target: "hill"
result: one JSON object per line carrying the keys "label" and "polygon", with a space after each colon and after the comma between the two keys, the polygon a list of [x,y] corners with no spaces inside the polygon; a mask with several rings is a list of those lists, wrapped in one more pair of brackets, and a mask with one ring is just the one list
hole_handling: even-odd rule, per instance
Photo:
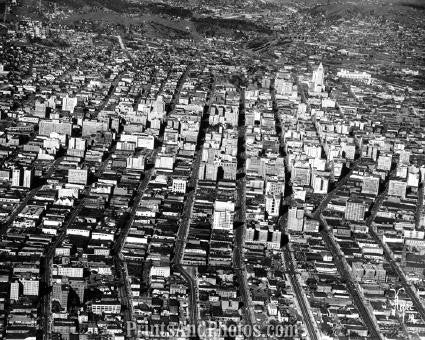
{"label": "hill", "polygon": [[385,18],[403,22],[404,24],[408,23],[413,16],[419,19],[423,17],[425,13],[425,0],[364,0],[356,1],[338,0],[317,5],[312,7],[307,10],[313,16],[322,16],[330,20],[347,19],[351,19],[355,17],[360,17],[373,16]]}

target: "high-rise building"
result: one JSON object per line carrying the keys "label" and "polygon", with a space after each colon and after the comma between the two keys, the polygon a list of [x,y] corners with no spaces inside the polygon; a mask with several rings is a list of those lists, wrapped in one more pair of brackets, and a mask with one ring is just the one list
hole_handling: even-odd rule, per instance
{"label": "high-rise building", "polygon": [[40,120],[39,125],[39,135],[50,136],[51,132],[55,132],[59,134],[71,135],[72,131],[72,123],[67,121],[60,121],[56,119],[57,120]]}
{"label": "high-rise building", "polygon": [[71,137],[68,144],[68,148],[71,149],[75,149],[85,151],[86,149],[86,140],[81,138],[75,137]]}
{"label": "high-rise building", "polygon": [[235,161],[225,161],[220,163],[223,170],[223,178],[229,180],[236,180],[236,176],[237,164]]}
{"label": "high-rise building", "polygon": [[402,150],[399,154],[399,163],[407,165],[411,164],[410,163],[410,155],[411,155],[410,151],[404,150]]}
{"label": "high-rise building", "polygon": [[396,170],[396,177],[397,177],[401,178],[406,179],[408,174],[408,169],[407,165],[403,164],[398,164]]}
{"label": "high-rise building", "polygon": [[228,201],[227,202],[221,201],[215,201],[214,203],[213,224],[212,229],[220,229],[229,231],[233,231],[233,222],[235,206],[234,202]]}
{"label": "high-rise building", "polygon": [[183,193],[183,194],[186,193],[187,182],[186,179],[180,178],[173,178],[172,183],[172,192]]}
{"label": "high-rise building", "polygon": [[88,180],[88,170],[86,169],[68,169],[68,183],[77,184],[81,184],[86,185]]}
{"label": "high-rise building", "polygon": [[10,300],[14,300],[15,301],[19,299],[20,292],[20,283],[19,281],[15,281],[10,283]]}
{"label": "high-rise building", "polygon": [[292,94],[293,83],[290,81],[280,78],[276,78],[275,81],[275,89],[277,94],[284,95],[288,95]]}
{"label": "high-rise building", "polygon": [[266,194],[276,195],[279,195],[284,193],[284,183],[283,181],[279,181],[270,177],[266,179],[266,190],[265,188]]}
{"label": "high-rise building", "polygon": [[311,175],[311,171],[310,167],[294,167],[292,168],[291,179],[293,185],[298,186],[309,186],[310,184]]}
{"label": "high-rise building", "polygon": [[12,186],[15,187],[19,187],[21,182],[21,169],[17,168],[13,168],[12,171]]}
{"label": "high-rise building", "polygon": [[399,180],[391,180],[389,181],[388,194],[390,196],[394,196],[402,198],[405,198],[407,185],[407,182]]}
{"label": "high-rise building", "polygon": [[216,181],[217,179],[218,169],[218,165],[215,163],[206,163],[205,170],[205,180],[209,180]]}
{"label": "high-rise building", "polygon": [[326,194],[328,191],[329,179],[326,177],[318,175],[314,173],[313,172],[312,179],[312,184],[314,192],[314,193],[321,194]]}
{"label": "high-rise building", "polygon": [[31,188],[32,184],[33,176],[33,170],[31,169],[26,168],[23,172],[23,187],[30,188]]}
{"label": "high-rise building", "polygon": [[412,166],[413,167],[409,167],[409,169],[407,177],[407,185],[410,187],[416,187],[416,189],[419,185],[420,176],[419,169],[419,168]]}
{"label": "high-rise building", "polygon": [[266,243],[268,239],[268,235],[269,231],[268,228],[263,228],[258,230],[258,239],[257,241],[261,243]]}
{"label": "high-rise building", "polygon": [[324,87],[324,69],[322,64],[321,62],[317,69],[313,71],[312,79],[313,87],[313,91],[316,92],[320,92]]}
{"label": "high-rise building", "polygon": [[380,170],[389,171],[391,170],[392,156],[390,155],[380,155],[378,158],[378,164],[377,168]]}
{"label": "high-rise building", "polygon": [[145,164],[145,156],[143,155],[139,155],[137,156],[131,156],[127,158],[127,168],[130,169],[144,170]]}
{"label": "high-rise building", "polygon": [[279,216],[279,212],[281,200],[281,196],[279,195],[267,195],[266,198],[265,207],[266,205],[266,212],[271,216]]}
{"label": "high-rise building", "polygon": [[39,280],[37,279],[25,279],[24,277],[21,281],[23,285],[23,295],[30,296],[38,296],[39,294]]}
{"label": "high-rise building", "polygon": [[46,118],[46,109],[47,105],[45,102],[41,102],[37,100],[35,103],[35,106],[34,115],[41,118]]}
{"label": "high-rise building", "polygon": [[253,228],[247,228],[246,230],[245,237],[245,241],[248,242],[252,242],[254,239],[255,233],[255,229]]}
{"label": "high-rise building", "polygon": [[345,217],[346,219],[352,221],[363,221],[366,209],[365,205],[363,201],[353,200],[349,200],[346,202]]}
{"label": "high-rise building", "polygon": [[200,180],[204,180],[205,178],[205,174],[206,164],[208,163],[202,162],[201,161],[199,168],[198,175],[198,179]]}
{"label": "high-rise building", "polygon": [[63,111],[67,111],[71,113],[73,113],[78,101],[76,97],[72,98],[67,95],[62,99],[62,109]]}
{"label": "high-rise building", "polygon": [[60,302],[61,306],[65,311],[67,310],[68,300],[70,289],[71,288],[67,285],[63,285],[62,288],[61,293],[61,297]]}
{"label": "high-rise building", "polygon": [[362,193],[364,194],[368,194],[377,196],[379,191],[380,178],[377,176],[367,176],[363,178],[362,189]]}
{"label": "high-rise building", "polygon": [[86,286],[86,282],[84,280],[74,279],[69,279],[69,283],[73,290],[79,297],[80,301],[84,301],[84,295]]}
{"label": "high-rise building", "polygon": [[274,230],[272,233],[271,241],[268,242],[268,247],[271,248],[275,249],[279,249],[281,245],[282,236],[282,232],[278,230]]}
{"label": "high-rise building", "polygon": [[88,120],[87,119],[83,121],[82,128],[82,136],[87,136],[94,135],[98,132],[108,131],[109,122],[106,121]]}
{"label": "high-rise building", "polygon": [[287,226],[289,230],[297,231],[301,231],[303,230],[304,222],[304,210],[301,208],[295,207],[291,207],[288,212],[288,217]]}

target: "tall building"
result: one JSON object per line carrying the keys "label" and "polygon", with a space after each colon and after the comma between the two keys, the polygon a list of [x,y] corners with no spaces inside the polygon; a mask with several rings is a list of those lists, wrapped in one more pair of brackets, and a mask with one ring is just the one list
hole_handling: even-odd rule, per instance
{"label": "tall building", "polygon": [[86,169],[68,169],[68,183],[77,184],[81,184],[86,185],[88,180],[88,170]]}
{"label": "tall building", "polygon": [[51,132],[55,132],[59,134],[64,134],[70,136],[72,132],[72,123],[67,121],[51,120],[40,120],[39,125],[39,135],[50,136]]}
{"label": "tall building", "polygon": [[291,180],[294,186],[309,186],[310,184],[311,175],[311,171],[310,167],[293,167],[291,173]]}
{"label": "tall building", "polygon": [[85,119],[83,122],[82,127],[82,136],[87,136],[94,135],[98,132],[100,132],[107,131],[109,126],[109,122],[104,121],[90,120]]}
{"label": "tall building", "polygon": [[137,156],[132,156],[128,157],[126,161],[127,163],[127,168],[130,169],[144,170],[145,164],[145,156],[143,155],[139,155]]}
{"label": "tall building", "polygon": [[346,219],[352,221],[363,221],[366,209],[365,205],[363,201],[353,200],[349,200],[346,202],[345,217]]}
{"label": "tall building", "polygon": [[362,189],[362,193],[364,194],[368,194],[372,195],[377,196],[379,191],[380,178],[376,176],[367,176],[363,178]]}
{"label": "tall building", "polygon": [[408,175],[407,178],[407,185],[410,187],[416,187],[416,189],[419,185],[419,178],[420,178],[418,169],[409,169]]}
{"label": "tall building", "polygon": [[19,281],[15,281],[10,283],[10,300],[14,300],[15,301],[19,299],[20,283]]}
{"label": "tall building", "polygon": [[245,237],[245,241],[248,242],[252,242],[254,239],[255,233],[255,229],[253,228],[247,228],[246,230]]}
{"label": "tall building", "polygon": [[223,178],[227,180],[236,180],[237,163],[234,161],[224,161],[222,162],[221,163],[221,167],[223,171]]}
{"label": "tall building", "polygon": [[233,231],[233,222],[235,206],[234,202],[228,201],[227,202],[221,201],[215,201],[214,203],[213,224],[212,229],[220,229],[229,231]]}
{"label": "tall building", "polygon": [[279,195],[267,195],[265,198],[266,202],[265,203],[266,212],[271,216],[279,216],[279,212],[281,200],[281,196]]}
{"label": "tall building", "polygon": [[288,230],[298,231],[302,231],[304,226],[304,209],[296,207],[291,207],[288,212],[288,217],[287,226]]}
{"label": "tall building", "polygon": [[283,181],[279,181],[269,177],[266,180],[266,190],[265,188],[266,194],[276,195],[279,195],[284,193],[284,183]]}
{"label": "tall building", "polygon": [[389,171],[391,170],[392,156],[390,155],[380,155],[378,158],[378,164],[377,168],[380,170]]}
{"label": "tall building", "polygon": [[402,198],[405,198],[407,185],[407,182],[399,180],[391,180],[389,181],[388,194],[390,196],[394,196]]}
{"label": "tall building", "polygon": [[326,194],[328,191],[329,180],[327,177],[318,175],[315,173],[313,173],[312,178],[312,184],[314,192],[314,193],[321,194]]}
{"label": "tall building", "polygon": [[62,109],[63,111],[67,111],[71,113],[73,113],[78,101],[76,97],[72,98],[67,95],[62,99]]}
{"label": "tall building", "polygon": [[85,151],[86,149],[86,140],[81,138],[75,137],[71,137],[69,141],[68,148],[71,149],[75,149]]}
{"label": "tall building", "polygon": [[23,187],[30,188],[31,188],[32,184],[33,176],[33,170],[31,169],[26,168],[23,172]]}
{"label": "tall building", "polygon": [[218,169],[218,165],[216,163],[210,164],[212,163],[206,163],[205,168],[205,175],[204,179],[206,180],[210,180],[215,181],[217,180]]}
{"label": "tall building", "polygon": [[339,78],[343,78],[364,82],[370,84],[372,80],[371,74],[364,72],[353,71],[349,71],[345,69],[340,69],[342,70],[338,71],[337,75]]}
{"label": "tall building", "polygon": [[324,69],[322,64],[321,62],[317,69],[313,71],[312,79],[313,87],[313,91],[316,92],[321,92],[321,91],[324,87]]}
{"label": "tall building", "polygon": [[69,283],[73,290],[79,297],[80,301],[84,301],[84,295],[86,286],[86,282],[84,280],[74,279],[69,279]]}
{"label": "tall building", "polygon": [[18,168],[13,168],[12,171],[12,186],[17,187],[21,186],[20,185],[21,180],[21,170]]}
{"label": "tall building", "polygon": [[280,78],[276,78],[275,81],[275,89],[277,94],[284,95],[288,95],[292,94],[292,89],[293,85],[292,81],[290,81]]}
{"label": "tall building", "polygon": [[186,192],[187,183],[186,179],[180,178],[173,178],[172,183],[172,192],[182,193],[185,194]]}
{"label": "tall building", "polygon": [[411,155],[410,151],[404,150],[402,150],[399,154],[399,163],[407,165],[411,164],[410,163],[410,155]]}
{"label": "tall building", "polygon": [[37,100],[35,103],[34,117],[35,116],[36,116],[44,119],[46,116],[46,109],[47,105],[45,102],[41,102]]}
{"label": "tall building", "polygon": [[21,280],[21,281],[23,285],[23,295],[30,296],[38,296],[39,294],[39,280],[37,279],[25,279],[25,278]]}

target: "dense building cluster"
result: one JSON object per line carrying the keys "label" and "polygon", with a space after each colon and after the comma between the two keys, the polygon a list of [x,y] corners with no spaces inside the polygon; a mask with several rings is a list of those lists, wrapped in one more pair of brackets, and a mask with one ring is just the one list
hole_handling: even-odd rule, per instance
{"label": "dense building cluster", "polygon": [[[411,23],[359,14],[355,19],[336,19],[321,11],[324,5],[309,7],[307,1],[290,5],[269,4],[253,1],[211,4],[201,0],[189,8],[179,0],[142,5],[160,12],[172,9],[177,15],[122,13],[122,23],[113,22],[113,12],[97,8],[95,14],[57,4],[39,4],[36,13],[43,18],[34,20],[34,13],[15,14],[31,5],[7,0],[0,39],[0,339],[179,339],[228,340],[230,327],[238,329],[233,339],[279,339],[282,334],[295,339],[390,339],[425,337],[425,217],[423,184],[425,180],[423,76],[423,27],[410,17]],[[92,17],[103,12],[103,20]]]}

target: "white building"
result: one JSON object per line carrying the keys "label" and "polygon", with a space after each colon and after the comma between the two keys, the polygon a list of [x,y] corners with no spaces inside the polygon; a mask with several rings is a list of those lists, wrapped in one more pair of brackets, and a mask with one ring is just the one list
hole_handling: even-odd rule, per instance
{"label": "white building", "polygon": [[10,300],[14,300],[15,301],[19,299],[19,297],[20,283],[17,281],[10,283]]}
{"label": "white building", "polygon": [[88,170],[86,169],[80,169],[76,168],[78,169],[69,169],[68,172],[68,183],[77,184],[81,184],[86,185],[88,180]]}
{"label": "white building", "polygon": [[225,202],[221,201],[214,201],[214,205],[213,224],[212,229],[220,229],[229,231],[233,231],[233,220],[234,216],[235,204],[229,201]]}
{"label": "white building", "polygon": [[16,168],[12,169],[12,186],[16,187],[20,186],[20,184],[21,170],[19,168]]}
{"label": "white building", "polygon": [[175,178],[172,181],[172,190],[173,192],[184,193],[182,194],[186,193],[187,182],[185,179],[181,179]]}
{"label": "white building", "polygon": [[23,176],[23,187],[30,188],[31,188],[32,184],[33,174],[33,170],[31,169],[24,169]]}
{"label": "white building", "polygon": [[267,195],[265,204],[267,213],[271,216],[279,216],[279,212],[281,200],[281,197],[278,195]]}
{"label": "white building", "polygon": [[24,279],[26,278],[20,280],[23,286],[23,295],[30,296],[38,296],[39,294],[39,280],[37,279]]}
{"label": "white building", "polygon": [[364,82],[368,84],[371,84],[372,79],[371,75],[365,72],[349,71],[345,69],[341,69],[337,74],[338,77],[343,78]]}

